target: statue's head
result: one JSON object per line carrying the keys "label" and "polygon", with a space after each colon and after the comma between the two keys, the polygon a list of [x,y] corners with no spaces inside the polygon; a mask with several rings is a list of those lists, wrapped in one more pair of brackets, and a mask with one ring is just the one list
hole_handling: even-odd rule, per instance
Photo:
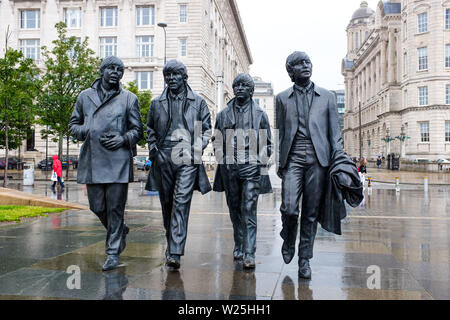
{"label": "statue's head", "polygon": [[181,62],[176,59],[171,60],[164,66],[163,71],[164,79],[166,83],[170,90],[176,92],[180,91],[181,87],[186,84],[188,79],[187,70],[186,66]]}
{"label": "statue's head", "polygon": [[296,83],[303,83],[311,78],[312,74],[312,64],[310,59],[308,55],[304,52],[297,51],[288,56],[286,63],[286,69],[292,81]]}
{"label": "statue's head", "polygon": [[232,85],[234,93],[237,99],[243,100],[247,100],[248,98],[252,98],[254,91],[254,89],[255,85],[252,77],[248,74],[247,74],[241,73],[243,74],[238,74],[235,78]]}
{"label": "statue's head", "polygon": [[118,85],[123,76],[124,72],[124,65],[121,59],[115,56],[110,56],[102,60],[100,68],[100,74],[103,80],[107,83],[111,85]]}

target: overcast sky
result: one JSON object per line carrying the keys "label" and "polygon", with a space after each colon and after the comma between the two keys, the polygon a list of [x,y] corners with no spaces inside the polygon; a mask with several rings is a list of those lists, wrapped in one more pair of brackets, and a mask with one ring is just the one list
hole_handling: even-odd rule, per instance
{"label": "overcast sky", "polygon": [[[313,63],[313,71],[312,80],[318,85],[330,90],[344,89],[344,80],[341,74],[341,63],[346,53],[347,47],[346,28],[354,11],[359,8],[361,0],[237,0],[239,9],[254,62],[250,69],[251,76],[260,76],[265,81],[272,82],[276,93],[281,92],[292,84],[285,69],[285,62],[288,55],[294,51],[304,51],[308,53]],[[370,8],[375,10],[379,0],[367,0]]]}

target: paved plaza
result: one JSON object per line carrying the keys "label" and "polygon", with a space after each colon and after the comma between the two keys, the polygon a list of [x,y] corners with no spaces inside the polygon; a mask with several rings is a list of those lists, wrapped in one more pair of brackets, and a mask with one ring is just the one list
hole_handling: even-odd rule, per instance
{"label": "paved plaza", "polygon": [[[158,196],[144,191],[140,182],[130,185],[126,221],[132,230],[127,239],[127,247],[121,256],[122,268],[108,272],[101,272],[101,266],[105,259],[104,247],[105,231],[94,214],[89,211],[72,211],[13,226],[0,226],[0,299],[202,299],[206,300],[225,299],[291,300],[324,299],[450,299],[450,283],[449,251],[450,243],[450,188],[446,186],[431,186],[427,193],[421,187],[404,187],[397,193],[392,185],[374,183],[372,189],[365,189],[365,199],[361,207],[348,209],[349,217],[343,221],[343,236],[336,236],[319,228],[312,261],[312,281],[298,279],[297,257],[288,265],[284,264],[281,254],[280,188],[275,180],[275,193],[261,196],[259,201],[256,267],[255,271],[244,271],[241,263],[233,262],[233,245],[232,228],[223,194],[212,192],[204,196],[198,193],[194,195],[189,224],[187,245],[179,272],[169,271],[164,265],[165,239]],[[39,182],[32,188],[12,183],[9,187],[81,204],[87,204],[86,188],[69,181],[63,195],[52,194],[48,183]],[[80,289],[69,289],[67,285],[70,274],[65,273],[70,266],[77,266],[81,272]],[[369,289],[373,272],[374,268],[380,271],[379,289]]]}

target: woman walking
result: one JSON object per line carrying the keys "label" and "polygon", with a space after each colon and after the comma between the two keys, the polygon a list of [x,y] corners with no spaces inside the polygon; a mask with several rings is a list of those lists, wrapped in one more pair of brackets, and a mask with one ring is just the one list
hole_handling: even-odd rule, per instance
{"label": "woman walking", "polygon": [[52,156],[53,162],[53,171],[54,171],[53,175],[57,174],[56,175],[56,179],[58,180],[53,181],[52,188],[54,191],[55,187],[57,181],[61,186],[62,190],[64,188],[64,184],[62,181],[62,165],[59,159],[58,160],[58,155],[54,155]]}

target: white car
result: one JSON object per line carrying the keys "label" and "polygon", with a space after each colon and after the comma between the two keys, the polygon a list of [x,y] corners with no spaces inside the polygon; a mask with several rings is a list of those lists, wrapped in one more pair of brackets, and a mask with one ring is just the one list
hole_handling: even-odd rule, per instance
{"label": "white car", "polygon": [[442,159],[438,159],[436,162],[439,164],[450,164],[450,159],[446,159],[440,158]]}
{"label": "white car", "polygon": [[147,162],[148,158],[149,157],[143,156],[135,156],[133,159],[135,165],[138,170],[144,170],[145,163]]}

